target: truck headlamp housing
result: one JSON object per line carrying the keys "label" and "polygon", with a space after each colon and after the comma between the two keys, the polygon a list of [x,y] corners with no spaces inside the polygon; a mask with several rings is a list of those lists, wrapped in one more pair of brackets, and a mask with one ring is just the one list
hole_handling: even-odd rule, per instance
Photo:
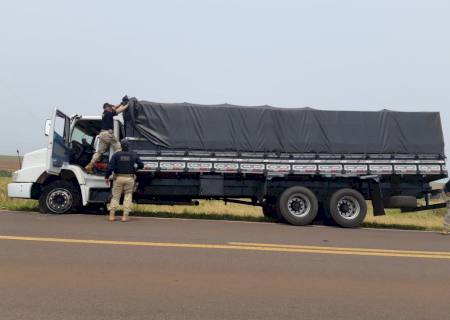
{"label": "truck headlamp housing", "polygon": [[17,182],[18,180],[18,171],[14,171],[16,172],[13,172],[12,176],[12,180],[13,182]]}

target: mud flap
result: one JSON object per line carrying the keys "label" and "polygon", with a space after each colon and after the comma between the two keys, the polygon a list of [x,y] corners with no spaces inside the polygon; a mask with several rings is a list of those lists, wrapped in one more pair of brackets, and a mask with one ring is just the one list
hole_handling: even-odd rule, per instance
{"label": "mud flap", "polygon": [[372,180],[371,179],[370,184],[371,196],[374,216],[378,216],[385,215],[384,205],[383,201],[383,197],[380,183],[376,181]]}

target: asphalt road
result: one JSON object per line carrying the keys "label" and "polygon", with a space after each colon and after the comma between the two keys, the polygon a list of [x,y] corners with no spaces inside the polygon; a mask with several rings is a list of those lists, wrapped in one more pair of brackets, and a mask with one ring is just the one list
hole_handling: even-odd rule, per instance
{"label": "asphalt road", "polygon": [[209,319],[448,319],[450,315],[450,236],[426,232],[357,229],[351,230],[327,227],[295,227],[281,224],[172,219],[136,218],[130,223],[108,223],[103,216],[75,215],[53,216],[30,213],[0,212],[0,319]]}

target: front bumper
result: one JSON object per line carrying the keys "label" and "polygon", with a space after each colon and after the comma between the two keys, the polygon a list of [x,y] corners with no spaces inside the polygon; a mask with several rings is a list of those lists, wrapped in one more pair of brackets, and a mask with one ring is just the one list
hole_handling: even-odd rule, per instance
{"label": "front bumper", "polygon": [[31,191],[33,183],[20,183],[14,182],[16,183],[12,183],[8,184],[8,197],[13,198],[22,198],[27,199],[31,198]]}

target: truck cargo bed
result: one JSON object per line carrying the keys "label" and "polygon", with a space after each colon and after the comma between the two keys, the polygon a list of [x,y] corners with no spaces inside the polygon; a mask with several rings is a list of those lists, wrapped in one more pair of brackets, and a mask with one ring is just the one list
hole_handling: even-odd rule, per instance
{"label": "truck cargo bed", "polygon": [[444,155],[444,145],[440,117],[438,112],[396,112],[385,110],[376,112],[358,111],[327,111],[308,108],[277,108],[268,106],[246,107],[225,104],[221,105],[203,105],[184,103],[160,103],[141,101],[132,98],[125,116],[125,135],[135,141],[135,148],[141,150],[167,151],[171,150],[182,151],[227,152],[269,154],[312,154],[348,155],[352,154],[389,155],[405,154],[414,156],[429,155]]}

